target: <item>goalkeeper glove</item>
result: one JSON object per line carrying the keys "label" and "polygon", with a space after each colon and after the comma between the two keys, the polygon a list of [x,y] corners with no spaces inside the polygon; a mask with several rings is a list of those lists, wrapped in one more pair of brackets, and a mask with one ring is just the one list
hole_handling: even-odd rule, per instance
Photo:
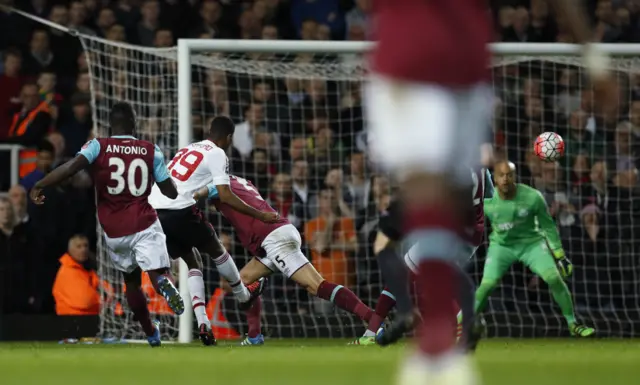
{"label": "goalkeeper glove", "polygon": [[561,249],[553,251],[553,255],[556,261],[557,267],[562,277],[566,279],[566,278],[570,277],[573,271],[573,265],[570,260],[566,256],[564,250]]}

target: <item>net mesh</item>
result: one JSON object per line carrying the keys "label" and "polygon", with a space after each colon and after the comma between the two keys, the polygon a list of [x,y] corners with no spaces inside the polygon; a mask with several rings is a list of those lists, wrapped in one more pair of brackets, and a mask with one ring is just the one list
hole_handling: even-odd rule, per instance
{"label": "net mesh", "polygon": [[[325,278],[350,287],[371,307],[383,288],[372,248],[378,218],[388,201],[388,178],[375,173],[360,154],[367,151],[360,91],[366,73],[361,55],[238,54],[200,53],[192,56],[192,127],[194,140],[202,140],[210,120],[217,114],[229,115],[237,124],[231,156],[231,172],[252,181],[264,196],[303,233],[304,251]],[[575,273],[568,283],[574,294],[579,318],[597,327],[602,335],[637,335],[639,317],[637,222],[635,146],[640,120],[640,106],[634,103],[639,60],[618,58],[613,61],[621,88],[621,114],[602,117],[592,102],[591,88],[585,83],[578,57],[532,57],[523,52],[523,56],[495,57],[492,80],[496,96],[494,128],[498,155],[516,162],[520,180],[542,191],[556,217],[567,253],[575,265]],[[178,150],[177,50],[173,49],[153,49],[124,45],[81,35],[89,66],[97,135],[108,135],[108,109],[115,101],[126,100],[133,103],[139,115],[140,137],[158,144],[169,160]],[[492,336],[555,336],[567,333],[563,320],[544,283],[523,266],[515,265],[505,276],[489,303],[487,315]],[[278,274],[272,278],[264,298],[265,330],[274,337],[353,337],[365,330],[360,321],[338,312],[328,304],[316,300]],[[356,236],[357,250],[321,256],[310,250],[308,242],[318,230],[319,189],[329,186],[335,190],[344,224],[334,235],[335,242]],[[121,278],[104,252],[100,252],[99,275],[117,289],[113,304],[101,309],[101,334],[133,338],[142,336],[123,303]],[[567,155],[559,164],[543,164],[532,157],[530,148],[535,136],[544,131],[556,131],[566,139]],[[227,298],[211,300],[208,307],[216,326],[232,325],[240,332],[246,329],[232,302]],[[250,258],[233,238],[233,231],[217,213],[209,211],[210,220],[240,267]],[[165,321],[164,337],[176,338],[179,322],[159,305],[151,309]],[[211,260],[205,258],[205,278],[208,295],[213,295],[220,279]],[[479,282],[485,258],[482,247],[470,267],[474,278]]]}

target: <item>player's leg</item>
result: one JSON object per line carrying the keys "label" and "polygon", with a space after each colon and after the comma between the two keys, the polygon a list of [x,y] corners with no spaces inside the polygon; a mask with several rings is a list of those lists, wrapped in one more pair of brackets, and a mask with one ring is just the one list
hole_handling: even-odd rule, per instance
{"label": "player's leg", "polygon": [[[468,260],[467,262],[460,267],[460,283],[458,299],[458,304],[460,308],[460,311],[457,318],[459,330],[460,331],[458,342],[462,344],[468,348],[475,318],[475,285],[472,278],[467,272]],[[465,253],[470,260],[475,253],[477,247],[468,244]]]}
{"label": "player's leg", "polygon": [[142,271],[138,266],[132,272],[122,272],[124,281],[126,287],[125,292],[125,296],[129,307],[134,315],[134,319],[138,321],[143,331],[147,337],[149,344],[153,347],[161,345],[159,328],[159,324],[155,323],[151,320],[147,305],[147,299],[142,289],[141,284],[142,276],[141,278]]}
{"label": "player's leg", "polygon": [[107,251],[116,269],[120,271],[123,275],[125,286],[125,295],[129,307],[132,311],[135,319],[139,322],[143,331],[147,337],[149,344],[153,347],[161,345],[159,327],[159,323],[152,321],[147,306],[147,299],[141,287],[142,271],[136,262],[135,249],[132,245],[137,239],[137,234],[118,238],[110,238],[105,235],[105,242],[107,247]]}
{"label": "player's leg", "polygon": [[262,246],[266,252],[266,259],[286,276],[297,283],[312,295],[331,302],[339,308],[356,315],[361,319],[368,322],[373,314],[372,310],[367,306],[348,288],[326,281],[317,271],[301,251],[301,238],[297,229],[292,225],[285,225],[275,230],[263,241]]}
{"label": "player's leg", "polygon": [[148,228],[141,232],[135,234],[133,245],[133,251],[137,265],[144,271],[148,273],[151,282],[157,293],[163,296],[172,310],[178,315],[184,313],[184,302],[178,290],[175,286],[170,270],[170,259],[166,244],[166,237],[158,220]]}
{"label": "player's leg", "polygon": [[556,303],[558,304],[565,319],[572,335],[580,337],[587,337],[591,336],[595,333],[595,329],[577,323],[571,294],[558,269],[554,259],[545,241],[541,241],[532,244],[523,249],[520,257],[522,262],[532,270],[532,271],[546,282]]}
{"label": "player's leg", "polygon": [[217,344],[217,342],[211,328],[211,323],[206,313],[205,298],[206,298],[205,285],[203,277],[203,265],[201,256],[199,252],[196,248],[192,248],[189,252],[183,253],[180,256],[187,266],[188,270],[188,276],[187,283],[191,300],[192,308],[195,315],[198,327],[199,338],[204,345],[208,346]]}
{"label": "player's leg", "polygon": [[458,97],[458,91],[446,90],[438,86],[401,83],[375,77],[370,83],[369,102],[369,120],[374,128],[373,141],[375,155],[400,176],[404,177],[403,196],[405,207],[405,229],[410,238],[416,242],[419,259],[417,282],[423,319],[418,332],[420,350],[422,354],[434,359],[453,350],[455,327],[456,310],[451,305],[456,299],[458,279],[457,260],[463,241],[460,236],[469,222],[467,210],[460,206],[471,205],[471,191],[465,191],[453,169],[475,165],[480,158],[477,150],[485,123],[477,113],[475,125],[468,133],[460,124],[460,115],[479,111],[479,106],[468,106],[469,110],[461,112]]}
{"label": "player's leg", "polygon": [[[241,343],[242,346],[260,345],[264,344],[264,337],[261,332],[261,322],[262,300],[258,296],[246,312],[247,322],[248,326],[247,337]],[[276,267],[266,259],[262,260],[254,257],[241,269],[240,274],[242,281],[245,285],[250,286],[255,283],[277,271]],[[230,285],[224,280],[222,280],[222,288],[227,292],[232,292]]]}
{"label": "player's leg", "polygon": [[195,248],[191,247],[190,240],[183,236],[189,231],[190,223],[190,219],[193,214],[188,208],[181,210],[157,210],[158,216],[166,237],[166,243],[169,254],[172,259],[181,258],[186,264],[188,268],[188,275],[187,284],[191,300],[192,308],[196,318],[199,331],[199,337],[204,345],[215,345],[216,341],[211,329],[211,325],[206,313],[205,302],[206,295],[203,277],[203,268],[201,256]]}
{"label": "player's leg", "polygon": [[478,315],[483,312],[490,295],[497,286],[504,275],[511,265],[517,261],[517,254],[510,248],[494,243],[490,243],[487,253],[486,260],[484,266],[482,279],[475,296],[475,311]]}

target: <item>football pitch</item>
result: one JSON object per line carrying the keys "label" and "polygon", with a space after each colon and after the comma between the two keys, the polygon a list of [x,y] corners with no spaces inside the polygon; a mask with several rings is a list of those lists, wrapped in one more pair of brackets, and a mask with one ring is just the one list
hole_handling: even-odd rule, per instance
{"label": "football pitch", "polygon": [[[12,343],[0,344],[0,385],[30,384],[141,385],[225,384],[234,385],[347,385],[393,384],[396,365],[408,349],[404,345],[384,349],[374,346],[345,346],[346,341],[309,339],[305,340],[268,340],[266,345],[259,347],[243,347],[224,342],[216,347],[204,347],[197,345],[167,345],[154,349],[142,344],[110,345],[61,345],[49,343]],[[603,385],[640,384],[640,342],[633,340],[497,340],[484,340],[475,356],[486,385]]]}

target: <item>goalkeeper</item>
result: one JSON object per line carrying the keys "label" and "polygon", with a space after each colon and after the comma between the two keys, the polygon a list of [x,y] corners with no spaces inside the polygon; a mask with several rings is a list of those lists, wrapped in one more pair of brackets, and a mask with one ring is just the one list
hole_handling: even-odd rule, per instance
{"label": "goalkeeper", "polygon": [[526,185],[515,183],[515,165],[507,160],[495,164],[494,177],[498,193],[493,198],[485,200],[485,214],[491,223],[492,231],[482,281],[476,293],[475,311],[478,315],[483,311],[489,296],[500,280],[514,262],[522,262],[547,283],[554,299],[559,306],[573,336],[588,337],[595,333],[594,329],[577,323],[570,292],[563,279],[571,275],[573,267],[565,255],[555,224],[549,212],[545,201],[540,192]]}

